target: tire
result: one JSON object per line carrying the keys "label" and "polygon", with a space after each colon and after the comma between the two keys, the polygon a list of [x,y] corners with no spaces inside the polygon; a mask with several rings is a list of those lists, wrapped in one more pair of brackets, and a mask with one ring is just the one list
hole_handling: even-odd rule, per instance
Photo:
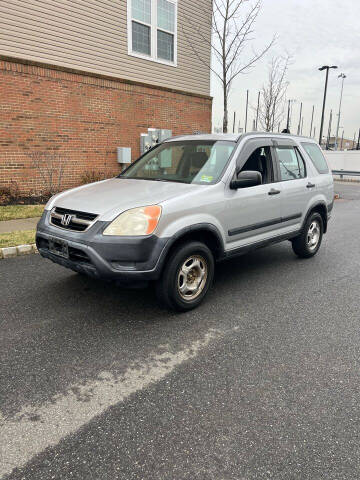
{"label": "tire", "polygon": [[208,291],[212,283],[214,275],[214,258],[212,253],[206,245],[200,242],[194,241],[179,246],[171,255],[168,259],[161,277],[156,284],[156,292],[159,300],[166,308],[177,311],[183,312],[191,310],[195,308],[202,302]]}
{"label": "tire", "polygon": [[295,254],[301,258],[309,258],[314,256],[318,251],[320,247],[322,240],[324,228],[322,218],[320,214],[315,212],[310,214],[305,223],[301,234],[292,240],[292,247]]}

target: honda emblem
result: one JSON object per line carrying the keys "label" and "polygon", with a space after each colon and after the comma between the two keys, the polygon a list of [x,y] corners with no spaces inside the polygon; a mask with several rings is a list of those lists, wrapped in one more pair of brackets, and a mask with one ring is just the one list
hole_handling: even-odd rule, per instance
{"label": "honda emblem", "polygon": [[68,226],[72,220],[73,219],[73,215],[67,214],[63,214],[61,220],[61,224],[64,226]]}

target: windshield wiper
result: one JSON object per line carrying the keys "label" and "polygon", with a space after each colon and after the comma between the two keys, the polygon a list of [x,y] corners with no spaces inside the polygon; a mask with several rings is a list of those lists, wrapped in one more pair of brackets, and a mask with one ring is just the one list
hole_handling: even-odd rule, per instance
{"label": "windshield wiper", "polygon": [[188,183],[186,182],[181,180],[173,179],[163,179],[158,178],[154,179],[151,179],[155,181],[167,182],[184,183]]}
{"label": "windshield wiper", "polygon": [[181,180],[159,178],[141,177],[131,177],[119,176],[118,178],[132,179],[139,180],[160,181],[158,182],[168,182],[185,183],[189,183]]}

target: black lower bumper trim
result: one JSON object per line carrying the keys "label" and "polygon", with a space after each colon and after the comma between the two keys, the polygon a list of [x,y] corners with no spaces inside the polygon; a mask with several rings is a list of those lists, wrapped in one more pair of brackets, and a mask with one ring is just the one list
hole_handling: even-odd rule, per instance
{"label": "black lower bumper trim", "polygon": [[[77,272],[83,273],[96,278],[101,278],[114,281],[126,285],[145,282],[159,278],[169,239],[165,238],[160,238],[155,235],[144,237],[103,237],[102,232],[103,225],[95,225],[83,234],[62,231],[48,224],[47,220],[44,215],[38,225],[36,243],[40,254],[53,262]],[[49,250],[49,240],[54,240],[51,245],[53,249],[57,239],[59,244],[66,242],[68,249],[68,258]]]}
{"label": "black lower bumper trim", "polygon": [[77,272],[86,274],[92,277],[96,278],[100,277],[96,269],[93,265],[90,265],[66,259],[58,255],[53,254],[49,250],[42,248],[38,248],[39,252],[43,257],[48,259],[62,266],[70,269]]}

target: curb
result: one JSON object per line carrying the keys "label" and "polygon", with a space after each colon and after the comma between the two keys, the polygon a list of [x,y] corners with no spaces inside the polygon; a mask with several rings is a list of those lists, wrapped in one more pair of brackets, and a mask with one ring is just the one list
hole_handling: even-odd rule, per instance
{"label": "curb", "polygon": [[21,245],[17,246],[0,248],[0,259],[12,258],[18,256],[22,256],[27,255],[33,253],[38,253],[37,249],[36,244],[27,244],[25,245]]}

